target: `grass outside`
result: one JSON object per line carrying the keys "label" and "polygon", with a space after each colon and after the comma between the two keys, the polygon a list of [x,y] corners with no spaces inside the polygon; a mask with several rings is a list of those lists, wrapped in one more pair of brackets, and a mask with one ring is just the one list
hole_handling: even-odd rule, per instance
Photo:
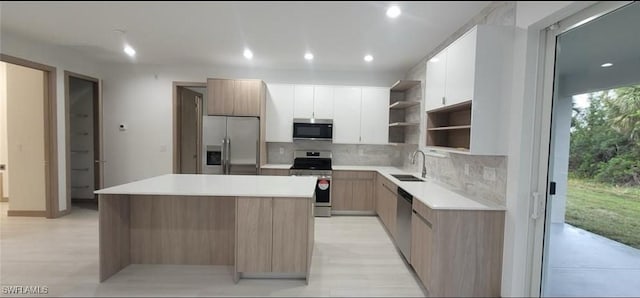
{"label": "grass outside", "polygon": [[575,178],[569,178],[568,187],[568,194],[566,212],[566,223],[636,248],[640,250],[640,187],[618,187]]}

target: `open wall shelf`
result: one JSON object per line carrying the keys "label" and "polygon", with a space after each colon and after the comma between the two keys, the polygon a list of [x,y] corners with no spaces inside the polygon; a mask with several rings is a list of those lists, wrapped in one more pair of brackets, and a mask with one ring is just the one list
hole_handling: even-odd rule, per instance
{"label": "open wall shelf", "polygon": [[427,146],[432,147],[441,147],[463,151],[469,151],[470,146],[471,126],[471,119],[472,103],[469,101],[457,105],[427,112]]}
{"label": "open wall shelf", "polygon": [[[420,123],[416,121],[414,111],[416,107],[420,107],[422,95],[421,81],[413,80],[399,80],[390,88],[389,109],[389,143],[395,145],[403,145],[418,144],[419,130]],[[409,112],[409,117],[406,116]]]}

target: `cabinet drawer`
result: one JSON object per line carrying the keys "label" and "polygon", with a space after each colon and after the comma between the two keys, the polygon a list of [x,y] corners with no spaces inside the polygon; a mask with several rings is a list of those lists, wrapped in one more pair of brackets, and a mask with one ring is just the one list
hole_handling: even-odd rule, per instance
{"label": "cabinet drawer", "polygon": [[396,185],[388,179],[383,176],[379,174],[378,174],[377,178],[378,180],[378,184],[380,184],[385,187],[394,194],[397,194],[397,185]]}
{"label": "cabinet drawer", "polygon": [[287,169],[261,169],[261,175],[276,176],[289,176],[289,170]]}
{"label": "cabinet drawer", "polygon": [[434,217],[433,212],[434,214],[434,211],[423,203],[419,201],[415,199],[414,198],[412,207],[416,212],[418,214],[429,222],[433,224]]}
{"label": "cabinet drawer", "polygon": [[370,180],[374,179],[375,175],[375,172],[371,171],[333,171],[332,175],[333,179],[359,179]]}

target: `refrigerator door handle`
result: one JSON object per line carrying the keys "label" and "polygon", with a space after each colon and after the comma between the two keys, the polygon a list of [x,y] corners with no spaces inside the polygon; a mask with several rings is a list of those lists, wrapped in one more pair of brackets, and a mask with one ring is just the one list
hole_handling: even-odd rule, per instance
{"label": "refrigerator door handle", "polygon": [[226,164],[227,164],[226,160],[227,156],[226,147],[226,139],[225,137],[222,141],[221,150],[221,159],[222,173],[223,175],[226,174]]}
{"label": "refrigerator door handle", "polygon": [[227,141],[227,175],[231,175],[232,174],[231,169],[232,165],[231,158],[231,140],[228,136]]}

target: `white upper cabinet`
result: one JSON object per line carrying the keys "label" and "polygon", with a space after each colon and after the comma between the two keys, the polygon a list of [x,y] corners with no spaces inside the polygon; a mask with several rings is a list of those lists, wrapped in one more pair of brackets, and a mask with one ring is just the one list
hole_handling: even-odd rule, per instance
{"label": "white upper cabinet", "polygon": [[[427,146],[431,146],[476,155],[505,155],[508,144],[505,138],[507,126],[505,125],[508,114],[506,110],[510,89],[511,71],[513,52],[513,30],[507,26],[477,25],[434,57],[441,58],[436,62],[431,61],[427,62],[425,93],[425,103],[427,114]],[[445,66],[438,65],[445,60]]]}
{"label": "white upper cabinet", "polygon": [[360,143],[369,144],[388,144],[389,118],[389,88],[369,87],[364,87],[362,90],[361,117],[360,132]]}
{"label": "white upper cabinet", "polygon": [[267,84],[266,120],[266,142],[292,142],[292,134],[294,107],[294,85],[282,84]]}
{"label": "white upper cabinet", "polygon": [[478,27],[474,27],[458,39],[427,62],[427,73],[425,91],[425,106],[427,111],[456,104],[474,99],[476,82],[477,48]]}
{"label": "white upper cabinet", "polygon": [[332,86],[314,86],[314,91],[313,118],[320,119],[333,119],[334,107],[333,109],[334,87]]}
{"label": "white upper cabinet", "polygon": [[314,106],[314,85],[294,85],[294,118],[299,118],[306,119],[313,118]]}
{"label": "white upper cabinet", "polygon": [[445,105],[452,105],[473,99],[475,76],[476,46],[477,31],[475,27],[449,46],[447,52],[446,80],[445,99]]}
{"label": "white upper cabinet", "polygon": [[433,109],[441,107],[444,105],[445,95],[446,70],[447,62],[447,52],[446,50],[439,53],[427,62],[425,89],[425,106],[427,111]]}
{"label": "white upper cabinet", "polygon": [[362,88],[354,87],[335,87],[334,92],[333,138],[333,143],[352,144],[356,144],[360,143],[361,108],[362,98]]}

